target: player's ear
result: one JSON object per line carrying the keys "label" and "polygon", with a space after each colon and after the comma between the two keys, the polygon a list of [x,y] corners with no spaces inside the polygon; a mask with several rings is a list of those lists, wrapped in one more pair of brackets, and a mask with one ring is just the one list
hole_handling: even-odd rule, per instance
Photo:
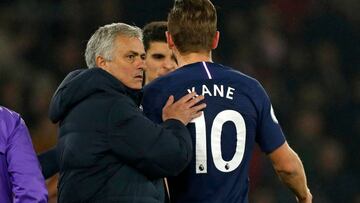
{"label": "player's ear", "polygon": [[105,58],[101,56],[97,56],[95,60],[96,64],[97,67],[105,69],[107,68],[107,62]]}
{"label": "player's ear", "polygon": [[216,49],[218,45],[220,33],[219,31],[216,31],[215,35],[213,39],[212,45],[212,49]]}
{"label": "player's ear", "polygon": [[175,45],[172,38],[171,34],[170,34],[167,30],[165,34],[166,34],[167,43],[170,49],[174,48]]}

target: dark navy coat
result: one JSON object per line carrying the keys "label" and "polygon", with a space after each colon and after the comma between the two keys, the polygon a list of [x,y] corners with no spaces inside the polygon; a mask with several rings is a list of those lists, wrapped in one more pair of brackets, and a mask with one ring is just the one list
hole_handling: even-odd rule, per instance
{"label": "dark navy coat", "polygon": [[59,201],[68,203],[75,202],[126,202],[155,203],[164,202],[164,190],[162,178],[179,174],[190,162],[192,150],[191,138],[187,129],[180,121],[172,119],[157,125],[145,117],[139,107],[141,100],[140,92],[128,88],[107,72],[99,68],[94,68],[83,70],[77,70],[69,74],[60,85],[51,101],[49,116],[54,123],[59,122],[59,139],[57,149],[57,153],[60,170],[59,191]]}

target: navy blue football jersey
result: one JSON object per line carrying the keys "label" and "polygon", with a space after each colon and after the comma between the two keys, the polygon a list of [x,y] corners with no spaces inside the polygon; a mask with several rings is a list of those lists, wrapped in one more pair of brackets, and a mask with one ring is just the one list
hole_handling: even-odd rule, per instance
{"label": "navy blue football jersey", "polygon": [[178,176],[168,178],[171,198],[172,202],[179,203],[239,203],[248,202],[249,179],[248,174],[250,161],[255,142],[258,143],[263,152],[269,153],[282,145],[286,141],[276,118],[270,101],[265,91],[258,81],[233,69],[219,64],[208,62],[199,62],[184,66],[166,75],[155,80],[144,88],[143,108],[146,115],[152,120],[158,123],[162,122],[162,109],[171,94],[177,99],[192,91],[204,95],[207,106],[202,116],[191,121],[187,126],[191,134],[193,142],[193,159],[186,169]]}

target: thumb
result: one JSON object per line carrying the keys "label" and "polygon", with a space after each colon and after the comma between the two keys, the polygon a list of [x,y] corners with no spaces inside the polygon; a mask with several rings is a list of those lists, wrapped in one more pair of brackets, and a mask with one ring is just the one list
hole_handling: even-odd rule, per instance
{"label": "thumb", "polygon": [[164,107],[166,107],[172,104],[173,104],[174,100],[174,96],[173,95],[169,96],[169,97]]}

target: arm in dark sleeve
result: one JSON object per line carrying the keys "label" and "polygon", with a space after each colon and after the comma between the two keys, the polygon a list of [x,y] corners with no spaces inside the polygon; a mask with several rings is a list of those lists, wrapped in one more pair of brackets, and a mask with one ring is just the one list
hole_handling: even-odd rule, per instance
{"label": "arm in dark sleeve", "polygon": [[47,190],[45,185],[45,181],[41,173],[41,169],[34,150],[32,144],[30,136],[26,126],[22,119],[19,118],[15,128],[11,134],[9,144],[7,149],[7,153],[8,170],[12,184],[13,196],[13,203],[23,202],[46,203],[48,196]]}
{"label": "arm in dark sleeve", "polygon": [[254,90],[254,94],[256,99],[257,98],[255,103],[259,113],[258,120],[258,127],[257,131],[256,140],[260,147],[262,151],[268,154],[284,144],[285,142],[285,137],[280,126],[276,117],[269,98],[265,90],[262,86],[258,83]]}
{"label": "arm in dark sleeve", "polygon": [[191,137],[186,127],[179,121],[174,119],[170,119],[159,125],[154,123],[144,116],[137,106],[126,99],[116,102],[111,111],[109,121],[111,125],[111,129],[109,135],[109,141],[111,148],[121,160],[135,168],[150,178],[158,178],[168,176],[173,176],[178,174],[187,166],[191,159],[192,151]]}
{"label": "arm in dark sleeve", "polygon": [[50,178],[58,172],[59,172],[59,167],[57,159],[57,151],[55,146],[54,148],[39,154],[38,157],[40,164],[42,168],[42,173],[45,178],[46,179]]}

